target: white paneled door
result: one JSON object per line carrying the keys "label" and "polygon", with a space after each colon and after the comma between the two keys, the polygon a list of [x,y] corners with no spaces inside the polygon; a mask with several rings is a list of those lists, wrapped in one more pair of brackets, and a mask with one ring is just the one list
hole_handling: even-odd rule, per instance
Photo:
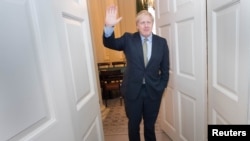
{"label": "white paneled door", "polygon": [[200,141],[207,140],[207,124],[245,124],[249,123],[249,66],[250,24],[250,0],[156,0],[156,25],[157,33],[167,39],[170,50],[171,65],[170,76],[170,81],[163,98],[162,103],[160,116],[162,129],[169,135],[172,140],[177,141]]}
{"label": "white paneled door", "polygon": [[205,140],[206,136],[207,118],[206,120],[207,112],[207,104],[206,102],[207,92],[206,57],[206,0],[156,0],[156,28],[157,34],[167,39],[170,51],[170,79],[169,84],[165,91],[162,101],[161,111],[160,116],[162,129],[168,134],[173,141],[201,141]]}
{"label": "white paneled door", "polygon": [[248,124],[248,114],[249,106],[248,108],[249,94],[249,60],[250,30],[249,26],[250,22],[250,0],[208,0],[207,4],[208,8],[208,51],[209,81],[208,85],[209,85],[208,93],[209,99],[208,103],[209,107],[209,114],[208,118],[209,124]]}
{"label": "white paneled door", "polygon": [[100,112],[94,63],[89,24],[87,4],[87,0],[0,0],[0,17],[2,17],[0,24],[0,109],[0,140],[3,141],[104,141]]}

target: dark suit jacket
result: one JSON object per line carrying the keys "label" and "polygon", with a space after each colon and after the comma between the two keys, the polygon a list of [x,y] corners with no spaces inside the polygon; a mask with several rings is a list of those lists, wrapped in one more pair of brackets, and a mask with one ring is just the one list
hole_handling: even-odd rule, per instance
{"label": "dark suit jacket", "polygon": [[131,34],[132,33],[126,33],[119,38],[115,38],[114,32],[110,37],[106,38],[103,33],[103,42],[104,46],[114,50],[123,51],[125,55],[127,63],[126,69],[124,73],[124,77],[122,82],[121,91],[124,97],[131,100],[136,99],[139,93],[140,89],[142,85],[143,77],[145,77],[146,85],[146,93],[147,91],[152,99],[160,99],[168,82],[169,76],[169,51],[166,39],[163,38],[154,34],[153,33],[152,40],[152,52],[151,57],[146,67],[144,65],[143,55],[142,42],[139,32]]}

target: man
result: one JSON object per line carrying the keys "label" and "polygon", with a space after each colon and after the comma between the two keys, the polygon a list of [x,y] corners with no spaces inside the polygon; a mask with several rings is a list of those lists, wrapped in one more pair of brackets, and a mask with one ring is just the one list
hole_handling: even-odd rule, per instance
{"label": "man", "polygon": [[121,17],[117,18],[117,14],[118,8],[114,5],[112,5],[107,8],[106,13],[105,24],[103,38],[103,42],[104,46],[114,50],[123,51],[125,55],[127,63],[126,69],[124,73],[124,77],[122,82],[121,91],[124,97],[125,109],[128,119],[129,141],[140,141],[140,133],[139,135],[141,121],[143,118],[144,124],[144,135],[145,141],[156,141],[155,132],[155,124],[159,111],[162,96],[165,89],[167,85],[169,77],[169,52],[167,42],[167,40],[152,33],[153,24],[154,20],[152,15],[148,11],[144,10],[138,13],[136,19],[136,25],[138,32],[133,33],[126,33],[119,38],[115,38],[114,33],[114,26],[121,21]]}

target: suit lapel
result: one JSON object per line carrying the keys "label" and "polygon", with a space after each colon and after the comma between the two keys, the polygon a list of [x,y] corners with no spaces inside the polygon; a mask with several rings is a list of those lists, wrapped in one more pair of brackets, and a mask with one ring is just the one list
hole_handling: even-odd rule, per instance
{"label": "suit lapel", "polygon": [[156,46],[157,42],[156,42],[154,34],[152,36],[152,45],[151,56],[148,62],[148,65],[146,66],[149,66],[156,56],[157,55],[157,51]]}
{"label": "suit lapel", "polygon": [[142,47],[142,43],[141,38],[139,34],[139,33],[138,31],[135,35],[134,42],[135,42],[136,52],[134,53],[138,54],[139,60],[142,62],[139,64],[143,64],[144,65],[143,51]]}

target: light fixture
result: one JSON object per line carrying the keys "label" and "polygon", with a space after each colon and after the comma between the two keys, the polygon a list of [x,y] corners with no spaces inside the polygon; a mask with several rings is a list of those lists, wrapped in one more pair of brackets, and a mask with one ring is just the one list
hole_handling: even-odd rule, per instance
{"label": "light fixture", "polygon": [[141,0],[142,5],[144,9],[148,9],[148,7],[154,7],[154,0]]}
{"label": "light fixture", "polygon": [[154,0],[146,0],[148,1],[147,4],[148,2],[148,7],[154,7]]}

